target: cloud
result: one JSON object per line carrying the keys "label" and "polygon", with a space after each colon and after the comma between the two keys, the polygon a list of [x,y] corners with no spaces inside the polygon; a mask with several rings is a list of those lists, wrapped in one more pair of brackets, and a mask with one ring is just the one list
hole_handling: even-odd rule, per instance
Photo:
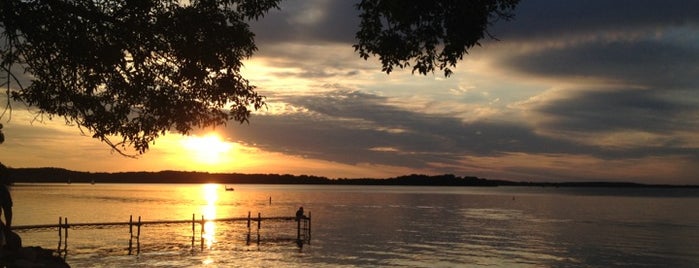
{"label": "cloud", "polygon": [[554,100],[539,104],[534,108],[538,115],[548,119],[544,127],[563,131],[594,132],[625,131],[629,130],[662,133],[671,133],[675,131],[696,131],[699,126],[685,123],[696,119],[695,114],[699,114],[699,110],[695,105],[683,104],[675,100],[664,99],[661,92],[657,90],[615,89],[604,89],[606,90],[584,91],[572,94],[562,99]]}
{"label": "cloud", "polygon": [[571,154],[592,156],[600,159],[613,160],[647,158],[667,159],[673,157],[682,157],[689,162],[699,160],[697,140],[689,134],[699,130],[699,97],[696,93],[699,88],[699,69],[695,66],[699,58],[699,45],[695,42],[699,36],[699,1],[597,1],[569,2],[532,0],[522,2],[517,9],[517,16],[514,21],[496,25],[494,33],[503,40],[496,44],[496,51],[485,51],[495,59],[495,64],[516,74],[523,80],[539,79],[546,90],[529,98],[521,108],[523,118],[529,122],[536,133],[557,140],[566,140],[579,145],[584,150],[570,150]]}
{"label": "cloud", "polygon": [[699,86],[699,82],[694,78],[699,76],[699,68],[694,67],[699,59],[699,47],[694,44],[668,42],[661,40],[611,41],[598,40],[594,42],[580,43],[570,46],[547,48],[536,51],[506,57],[502,62],[507,66],[515,70],[532,75],[571,79],[584,78],[611,83],[618,83],[643,87],[660,87],[664,89],[693,88]]}
{"label": "cloud", "polygon": [[[591,162],[598,166],[605,161],[616,161],[620,163],[646,162],[642,159],[699,159],[699,152],[685,141],[667,141],[663,144],[635,144],[629,147],[611,146],[583,142],[563,136],[549,135],[537,129],[542,127],[569,133],[588,133],[605,130],[610,126],[646,130],[643,121],[636,121],[637,109],[647,109],[650,114],[657,112],[663,116],[672,117],[686,112],[688,108],[669,106],[650,95],[638,94],[631,92],[587,93],[567,100],[538,105],[538,112],[556,119],[543,126],[482,120],[471,122],[465,122],[453,116],[422,113],[391,105],[389,98],[352,90],[337,90],[308,96],[285,96],[280,98],[294,106],[302,107],[304,112],[257,116],[253,117],[251,124],[228,129],[234,138],[264,150],[351,165],[370,163],[380,165],[428,170],[439,173],[448,173],[460,170],[474,170],[463,163],[465,157],[491,160],[496,159],[525,159],[526,157],[511,158],[512,155],[538,156],[550,162],[557,157],[564,157],[557,163],[565,165],[574,165],[575,159],[597,159]],[[551,166],[539,166],[536,174],[563,174],[554,170],[546,171]],[[614,103],[624,97],[615,95],[629,94],[628,103]],[[517,169],[517,163],[510,163],[500,171]],[[659,119],[651,127],[656,128],[669,123]],[[667,135],[673,137],[675,129],[668,129]],[[595,115],[588,117],[576,114],[586,112]],[[536,169],[535,165],[521,169]],[[558,171],[572,169],[557,167]],[[617,168],[613,174],[622,174]],[[571,178],[580,174],[569,174]]]}
{"label": "cloud", "polygon": [[275,151],[338,162],[354,164],[363,162],[426,168],[435,162],[454,163],[465,154],[470,155],[492,156],[513,152],[541,153],[562,152],[572,150],[584,150],[580,146],[564,141],[555,140],[537,135],[525,126],[480,121],[467,123],[456,117],[420,113],[389,105],[389,98],[356,91],[339,90],[308,96],[287,96],[282,99],[294,106],[303,107],[305,113],[299,114],[267,115],[254,117],[250,125],[230,129],[233,136],[268,151]]}
{"label": "cloud", "polygon": [[492,31],[495,35],[503,40],[533,40],[571,38],[575,36],[581,36],[605,34],[617,32],[654,32],[660,29],[671,27],[678,27],[690,25],[694,26],[699,25],[699,2],[691,0],[663,1],[645,0],[640,1],[634,0],[609,1],[603,0],[579,1],[528,0],[520,2],[515,11],[516,15],[513,21],[498,23]]}
{"label": "cloud", "polygon": [[303,43],[308,44],[331,43],[353,43],[355,34],[359,25],[359,13],[355,7],[356,1],[306,0],[289,0],[281,2],[280,10],[274,10],[259,20],[251,23],[252,30],[256,33],[256,40],[257,44],[272,43]]}

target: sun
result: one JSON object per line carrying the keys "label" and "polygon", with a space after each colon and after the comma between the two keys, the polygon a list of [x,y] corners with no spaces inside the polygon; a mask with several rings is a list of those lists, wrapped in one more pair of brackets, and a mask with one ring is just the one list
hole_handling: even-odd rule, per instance
{"label": "sun", "polygon": [[222,163],[226,158],[226,157],[233,147],[232,143],[224,141],[216,133],[210,133],[204,136],[189,136],[182,140],[182,145],[189,155],[189,158],[199,163],[212,165]]}

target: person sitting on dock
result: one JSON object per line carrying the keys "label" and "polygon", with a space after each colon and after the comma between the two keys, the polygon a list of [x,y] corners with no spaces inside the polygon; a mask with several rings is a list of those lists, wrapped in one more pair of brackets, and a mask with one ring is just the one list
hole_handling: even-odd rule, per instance
{"label": "person sitting on dock", "polygon": [[296,215],[296,219],[294,220],[299,221],[300,219],[304,219],[307,217],[304,214],[304,212],[303,207],[301,207],[297,210]]}

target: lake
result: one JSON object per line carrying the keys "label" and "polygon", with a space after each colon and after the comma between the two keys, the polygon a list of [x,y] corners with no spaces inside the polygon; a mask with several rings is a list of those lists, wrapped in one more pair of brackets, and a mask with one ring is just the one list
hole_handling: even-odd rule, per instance
{"label": "lake", "polygon": [[[261,222],[260,243],[247,243],[247,222],[207,222],[203,252],[198,238],[200,226],[196,226],[196,244],[192,246],[192,224],[145,225],[141,228],[140,254],[128,255],[129,226],[70,228],[67,242],[66,261],[74,267],[487,267],[699,267],[699,189],[610,188],[459,187],[312,185],[233,185],[235,191],[225,191],[224,185],[207,184],[17,184],[11,190],[14,201],[14,225],[57,224],[59,217],[67,217],[70,223],[103,222],[127,222],[132,215],[145,221],[164,220],[185,220],[204,215],[206,219],[255,216],[259,213],[262,217],[293,216],[300,205],[312,215],[312,236],[310,245],[299,248],[292,239],[296,237],[296,222]],[[59,241],[57,230],[20,230],[24,245],[58,249]],[[253,236],[256,240],[257,228],[253,226]]]}

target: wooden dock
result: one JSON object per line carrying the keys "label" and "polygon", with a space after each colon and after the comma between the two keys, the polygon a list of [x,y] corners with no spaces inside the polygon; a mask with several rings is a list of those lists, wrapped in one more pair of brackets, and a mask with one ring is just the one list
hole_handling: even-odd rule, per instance
{"label": "wooden dock", "polygon": [[260,232],[262,221],[296,221],[297,232],[295,241],[300,248],[305,244],[310,244],[311,234],[311,213],[299,219],[293,216],[262,217],[260,212],[254,218],[249,211],[247,217],[220,218],[210,219],[205,219],[203,215],[198,220],[193,213],[191,219],[183,220],[159,220],[145,221],[139,216],[135,221],[133,216],[130,216],[129,221],[119,222],[99,222],[77,223],[69,223],[67,218],[59,217],[58,224],[24,225],[11,227],[15,231],[22,231],[48,229],[46,230],[57,229],[59,237],[58,248],[57,252],[62,255],[67,253],[68,230],[83,227],[88,228],[92,227],[113,226],[128,226],[130,235],[129,242],[128,254],[132,255],[134,250],[133,245],[135,239],[136,249],[136,254],[140,254],[140,242],[141,226],[150,225],[177,224],[191,224],[192,234],[191,240],[192,248],[194,249],[197,225],[199,225],[199,238],[201,251],[203,251],[206,232],[204,226],[208,222],[247,222],[247,229],[246,244],[250,246],[254,222],[257,226],[256,231],[257,236],[256,243],[260,245]]}

